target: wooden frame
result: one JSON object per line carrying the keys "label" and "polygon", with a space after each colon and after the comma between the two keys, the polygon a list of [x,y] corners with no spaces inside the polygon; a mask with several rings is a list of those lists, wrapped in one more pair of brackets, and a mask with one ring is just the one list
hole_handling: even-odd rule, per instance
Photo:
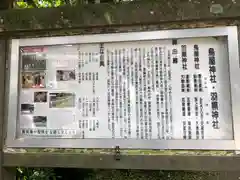
{"label": "wooden frame", "polygon": [[11,169],[3,167],[2,165],[4,161],[4,157],[3,156],[4,152],[3,151],[5,135],[5,121],[4,123],[5,111],[4,105],[5,99],[5,91],[6,73],[6,58],[8,54],[8,41],[5,39],[0,39],[0,82],[1,86],[0,91],[0,100],[1,104],[0,105],[0,151],[1,149],[0,156],[0,179],[7,180],[14,180],[15,178],[15,171],[12,171]]}
{"label": "wooden frame", "polygon": [[3,166],[10,167],[14,167],[19,165],[27,167],[54,167],[83,168],[106,169],[131,169],[154,170],[177,170],[200,171],[240,171],[240,156],[222,156],[180,155],[121,155],[120,160],[116,161],[114,155],[115,154],[77,154],[65,153],[67,154],[59,153],[5,153]]}
{"label": "wooden frame", "polygon": [[[134,22],[135,28],[141,24],[145,23],[148,28],[150,23],[168,23],[168,28],[181,28],[177,24],[185,24],[185,27],[205,26],[226,25],[230,22],[220,18],[238,18],[239,14],[238,6],[233,5],[232,9],[228,6],[224,6],[224,13],[218,16],[209,12],[208,6],[201,5],[188,6],[184,6],[183,12],[187,12],[191,10],[188,15],[183,16],[180,20],[177,15],[177,11],[170,11],[164,14],[159,13],[151,14],[150,11],[160,12],[159,8],[153,4],[151,5],[142,5],[140,9],[132,5],[137,11],[133,11],[114,7],[118,11],[114,11],[116,15],[113,15],[113,19],[119,19],[118,14],[123,9],[126,17],[123,21],[108,22],[106,23],[104,15],[104,8],[101,9],[101,22],[98,18],[91,24],[84,23],[78,19],[87,11],[82,12],[82,8],[74,8],[74,10],[68,8],[31,10],[31,9],[22,11],[16,10],[4,11],[0,12],[0,16],[3,21],[1,25],[2,30],[1,35],[13,36],[36,36],[36,34],[46,35],[46,34],[65,34],[65,32],[57,32],[56,27],[63,28],[68,28],[68,32],[73,31],[76,35],[80,32],[87,32],[89,33],[89,27],[93,28],[90,31],[97,33],[103,29],[96,26],[104,26],[104,31],[118,31],[135,30],[131,27],[120,28],[116,26],[120,24],[129,25]],[[95,155],[63,153],[53,153],[27,152],[23,149],[21,153],[17,153],[14,149],[8,151],[4,151],[3,142],[5,137],[3,132],[4,110],[3,102],[4,96],[4,76],[6,64],[5,63],[5,45],[6,41],[0,41],[0,81],[2,85],[0,88],[0,101],[2,103],[0,108],[1,148],[0,162],[1,160],[0,179],[13,180],[14,173],[10,173],[10,178],[8,171],[4,167],[28,166],[29,167],[54,167],[99,168],[127,168],[135,166],[135,168],[146,169],[196,170],[217,171],[240,171],[239,164],[240,160],[239,156],[232,155],[230,156],[221,156],[213,155],[209,156],[189,155],[190,154],[182,155],[122,155],[119,162],[114,160],[114,154],[105,155],[100,153]],[[55,23],[62,17],[68,17],[70,11],[70,15],[69,19],[77,19],[77,21],[73,21],[72,26],[64,22],[57,27]],[[221,20],[203,24],[195,22],[196,19],[200,20],[203,19],[213,20],[220,19]],[[41,20],[41,17],[51,16],[53,13],[55,17],[48,21]],[[232,4],[232,1],[219,0],[215,3],[226,4]],[[21,18],[26,22],[30,22],[35,19],[37,25],[33,27],[31,23],[22,23]],[[132,12],[143,14],[145,18],[133,15]],[[70,30],[69,27],[78,28],[85,28],[85,30]],[[153,26],[157,29],[164,28],[164,24]],[[182,20],[194,20],[194,23],[190,22],[183,22]],[[97,9],[99,5],[95,5],[92,11]],[[173,26],[171,22],[179,20]],[[224,175],[224,179],[231,179]],[[193,150],[191,154],[197,154]],[[109,28],[110,24],[115,26]],[[52,28],[50,33],[48,28]],[[64,19],[67,23],[68,18]],[[33,30],[42,30],[37,32]],[[95,16],[88,19],[96,18]],[[103,6],[108,8],[108,5]],[[73,16],[77,14],[76,18]],[[136,18],[131,19],[132,16]],[[64,16],[61,15],[62,11]],[[135,21],[140,19],[141,21]],[[89,20],[88,22],[93,22]]]}

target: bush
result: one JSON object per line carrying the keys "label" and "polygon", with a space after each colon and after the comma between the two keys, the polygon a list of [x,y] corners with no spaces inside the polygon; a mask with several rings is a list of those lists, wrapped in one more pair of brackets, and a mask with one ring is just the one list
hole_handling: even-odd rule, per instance
{"label": "bush", "polygon": [[60,178],[55,174],[54,169],[50,168],[17,168],[17,180],[56,180]]}
{"label": "bush", "polygon": [[218,179],[217,173],[202,172],[197,172],[175,171],[151,171],[129,170],[97,170],[81,169],[59,168],[54,169],[52,168],[17,168],[17,180],[104,180],[108,179],[115,180],[214,180]]}

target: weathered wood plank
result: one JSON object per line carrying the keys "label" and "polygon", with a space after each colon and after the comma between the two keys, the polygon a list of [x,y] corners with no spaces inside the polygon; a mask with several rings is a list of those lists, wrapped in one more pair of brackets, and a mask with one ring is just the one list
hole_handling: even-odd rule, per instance
{"label": "weathered wood plank", "polygon": [[4,153],[4,166],[9,167],[19,166],[32,167],[58,167],[81,168],[85,168],[118,169],[134,169],[157,170],[175,170],[210,171],[240,171],[240,156],[204,156],[182,155],[122,155],[119,161],[114,160],[114,155],[108,154],[87,154],[55,153]]}
{"label": "weathered wood plank", "polygon": [[3,180],[15,180],[15,176],[14,172],[10,171],[7,169],[3,167],[3,160],[4,162],[3,155],[3,149],[5,136],[4,125],[4,120],[5,112],[4,114],[5,104],[5,75],[6,59],[7,49],[6,45],[6,40],[2,39],[0,39],[0,85],[1,83],[0,88],[0,179]]}
{"label": "weathered wood plank", "polygon": [[[178,0],[166,0],[144,1],[139,1],[130,3],[118,4],[99,4],[85,5],[74,7],[47,8],[41,9],[8,10],[0,12],[0,31],[25,31],[49,29],[76,28],[107,26],[154,24],[166,22],[196,20],[201,20],[225,18],[236,18],[240,17],[240,1],[235,2],[231,0],[215,0],[214,3],[222,5],[223,11],[216,14],[210,11],[211,3],[209,0],[188,1]],[[218,12],[215,9],[214,12]]]}

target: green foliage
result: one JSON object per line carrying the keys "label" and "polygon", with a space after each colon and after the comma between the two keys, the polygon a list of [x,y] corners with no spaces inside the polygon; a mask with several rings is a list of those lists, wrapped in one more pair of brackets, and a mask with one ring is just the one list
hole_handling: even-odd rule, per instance
{"label": "green foliage", "polygon": [[28,2],[24,0],[19,0],[15,2],[15,8],[41,8],[54,7],[58,7],[64,5],[65,5],[65,1],[63,0],[36,0],[28,1]]}
{"label": "green foliage", "polygon": [[205,172],[196,172],[176,171],[150,171],[130,170],[96,170],[88,180],[103,180],[107,179],[116,180],[212,180],[218,178],[216,177],[217,173],[211,172],[213,173]]}
{"label": "green foliage", "polygon": [[126,1],[134,1],[132,0],[14,0],[14,8],[18,8],[22,9],[25,8],[44,8],[57,7],[61,6],[66,5],[74,6],[78,4],[89,4],[97,2],[112,3],[116,3]]}
{"label": "green foliage", "polygon": [[132,170],[97,170],[77,169],[67,169],[65,170],[60,168],[61,174],[65,176],[63,178],[59,176],[54,172],[60,172],[55,169],[51,168],[17,168],[17,180],[65,180],[74,177],[74,180],[107,180],[105,179],[114,180],[214,180],[218,178],[218,172],[198,172],[176,171],[154,171]]}
{"label": "green foliage", "polygon": [[55,175],[54,169],[50,168],[17,168],[17,180],[57,180],[59,177]]}

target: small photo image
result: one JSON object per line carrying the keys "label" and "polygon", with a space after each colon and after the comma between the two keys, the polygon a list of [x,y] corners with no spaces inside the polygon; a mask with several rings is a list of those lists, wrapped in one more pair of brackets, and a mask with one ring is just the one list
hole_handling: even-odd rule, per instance
{"label": "small photo image", "polygon": [[36,127],[47,127],[47,116],[34,116],[33,118],[33,122]]}
{"label": "small photo image", "polygon": [[32,104],[21,104],[21,114],[33,114],[34,110],[34,105]]}
{"label": "small photo image", "polygon": [[43,72],[23,72],[22,75],[22,88],[44,88],[45,86],[45,73]]}
{"label": "small photo image", "polygon": [[56,73],[56,77],[57,81],[68,81],[75,80],[76,78],[75,74],[75,70],[57,70]]}
{"label": "small photo image", "polygon": [[50,93],[50,97],[49,106],[51,108],[68,108],[75,107],[75,94],[73,93]]}
{"label": "small photo image", "polygon": [[34,92],[34,102],[45,102],[43,103],[47,102],[47,92]]}
{"label": "small photo image", "polygon": [[22,57],[22,69],[25,70],[29,71],[30,70],[46,70],[46,63],[45,54],[39,53],[32,53],[30,54],[23,54]]}

